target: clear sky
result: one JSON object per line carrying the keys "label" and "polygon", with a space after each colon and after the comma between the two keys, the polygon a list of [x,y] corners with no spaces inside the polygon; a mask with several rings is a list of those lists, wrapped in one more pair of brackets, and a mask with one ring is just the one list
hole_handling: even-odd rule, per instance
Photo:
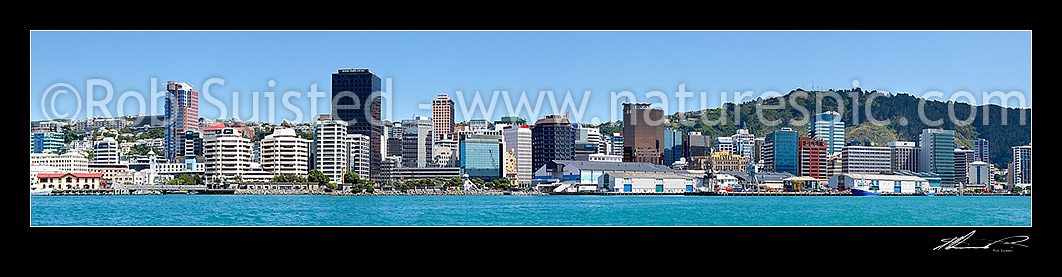
{"label": "clear sky", "polygon": [[[458,102],[456,121],[485,117],[493,121],[516,110],[521,93],[529,102],[517,114],[531,122],[547,114],[559,113],[566,95],[570,95],[574,108],[568,109],[576,121],[591,123],[620,119],[619,104],[626,100],[612,101],[612,93],[630,92],[640,102],[656,103],[669,113],[719,107],[721,94],[733,103],[735,92],[753,92],[744,102],[773,90],[783,94],[796,88],[849,89],[855,83],[863,89],[918,94],[937,90],[943,94],[932,99],[946,100],[960,91],[969,91],[974,98],[962,97],[959,101],[983,105],[982,92],[1019,92],[1028,100],[1022,105],[1015,100],[1003,105],[1010,107],[1031,107],[1031,31],[544,31],[75,31],[34,31],[30,33],[30,120],[41,120],[58,115],[80,119],[89,115],[89,101],[98,101],[107,108],[92,108],[91,115],[162,114],[162,99],[157,99],[157,108],[140,111],[136,94],[147,103],[152,90],[165,91],[165,81],[186,82],[203,94],[205,84],[214,77],[225,81],[209,87],[215,102],[200,98],[200,116],[207,118],[230,117],[278,123],[282,120],[309,122],[315,114],[329,113],[330,97],[316,97],[317,113],[311,112],[311,85],[324,95],[331,95],[331,74],[342,68],[368,68],[384,79],[391,78],[390,103],[384,103],[384,119],[396,121],[417,116],[430,116],[430,109],[420,109],[439,93],[447,93]],[[675,93],[682,84],[690,94],[681,110]],[[111,84],[114,95],[108,100],[103,86],[93,86],[90,96],[88,83]],[[477,90],[483,103],[482,109],[471,104]],[[499,93],[493,91],[508,91],[509,102]],[[483,113],[495,102],[492,113]],[[255,97],[259,111],[255,119]],[[707,105],[701,105],[702,92]]]}

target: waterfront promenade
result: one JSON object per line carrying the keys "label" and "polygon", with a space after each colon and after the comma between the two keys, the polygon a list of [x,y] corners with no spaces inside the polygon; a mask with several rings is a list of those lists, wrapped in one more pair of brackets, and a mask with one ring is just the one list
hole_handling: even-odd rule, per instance
{"label": "waterfront promenade", "polygon": [[[547,193],[534,191],[501,191],[493,190],[471,191],[459,191],[435,189],[377,190],[371,193],[367,192],[354,193],[350,191],[328,191],[321,189],[240,189],[217,190],[212,189],[198,192],[194,194],[224,194],[247,195],[321,195],[344,196],[393,196],[428,195],[605,195],[609,196],[652,195],[718,196],[851,196],[851,192],[696,192],[677,192],[673,193],[645,192],[558,192]],[[170,194],[184,194],[188,192],[167,192],[148,190],[93,189],[95,190],[56,190],[46,196],[104,195],[147,195]],[[1031,194],[1005,193],[966,193],[960,194],[954,193],[937,193],[936,196],[1031,196]],[[905,193],[883,193],[882,196],[916,196],[915,194]]]}

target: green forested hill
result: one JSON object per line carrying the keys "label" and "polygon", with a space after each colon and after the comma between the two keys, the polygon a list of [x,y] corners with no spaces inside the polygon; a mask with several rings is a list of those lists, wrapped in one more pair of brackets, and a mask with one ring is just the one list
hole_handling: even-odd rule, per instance
{"label": "green forested hill", "polygon": [[[972,149],[974,138],[986,138],[990,143],[990,160],[998,166],[1005,167],[1011,160],[1011,146],[1026,145],[1031,141],[1031,109],[1004,108],[995,104],[974,106],[963,103],[955,103],[953,115],[958,121],[967,120],[971,115],[971,109],[975,109],[975,115],[970,123],[966,124],[949,119],[949,105],[945,102],[923,99],[907,94],[893,94],[874,91],[866,92],[857,88],[853,90],[829,91],[805,91],[798,89],[783,96],[737,104],[725,104],[719,108],[675,114],[670,115],[672,127],[686,132],[698,131],[711,136],[730,136],[738,129],[745,128],[757,136],[786,127],[792,128],[803,136],[807,135],[807,119],[820,111],[836,111],[842,114],[842,119],[846,125],[846,140],[882,144],[895,140],[916,141],[922,129],[939,128],[956,131],[956,145]],[[924,100],[924,122],[919,115],[919,102]],[[757,105],[764,107],[761,114],[757,114]],[[933,122],[939,120],[939,126],[930,126]],[[868,100],[870,104],[869,119],[867,109]],[[821,105],[821,109],[816,108],[816,101]]]}

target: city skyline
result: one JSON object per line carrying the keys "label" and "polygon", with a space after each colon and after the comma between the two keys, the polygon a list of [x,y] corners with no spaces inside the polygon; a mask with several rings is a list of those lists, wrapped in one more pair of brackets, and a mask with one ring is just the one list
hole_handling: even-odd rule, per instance
{"label": "city skyline", "polygon": [[[561,107],[569,90],[575,108],[586,106],[573,114],[573,122],[596,123],[615,120],[620,108],[595,104],[610,100],[610,93],[627,91],[638,97],[634,102],[649,102],[664,109],[667,114],[718,107],[721,95],[744,91],[785,93],[794,89],[845,89],[854,87],[920,96],[932,90],[943,94],[930,100],[946,101],[960,91],[969,91],[975,98],[958,97],[958,102],[977,102],[981,92],[1018,91],[1026,99],[1024,108],[1031,108],[1031,31],[932,32],[928,31],[856,31],[852,32],[758,31],[652,31],[608,32],[586,31],[513,32],[499,31],[365,32],[348,31],[328,32],[213,31],[183,32],[161,31],[74,32],[32,31],[31,35],[31,121],[47,119],[45,113],[79,111],[68,118],[83,119],[91,112],[94,117],[163,113],[161,98],[157,101],[155,110],[136,111],[137,96],[125,96],[123,92],[134,91],[146,100],[153,89],[165,93],[165,81],[187,82],[198,90],[215,77],[225,82],[211,86],[219,102],[201,101],[200,117],[215,119],[227,112],[226,118],[266,122],[312,122],[313,115],[329,113],[330,74],[342,68],[367,68],[392,82],[391,105],[384,103],[383,119],[395,122],[417,115],[431,115],[431,100],[439,93],[448,93],[455,103],[455,122],[484,118],[492,121],[511,114],[532,121],[545,115],[563,113],[545,102],[554,101]],[[88,96],[88,86],[93,79],[104,80],[95,84],[112,86],[114,97],[104,100],[101,86]],[[171,45],[151,42],[166,39],[194,42],[218,42],[221,46],[197,43]],[[693,92],[683,108],[675,101],[679,90]],[[47,89],[59,82],[76,93],[58,94]],[[336,50],[327,48],[359,41],[380,41],[379,45],[367,43]],[[312,103],[308,94],[314,84],[323,97]],[[537,105],[542,90],[553,91],[545,101]],[[520,92],[524,92],[529,105],[520,110]],[[257,118],[252,113],[255,104],[265,109]],[[707,106],[701,106],[700,92],[707,92]],[[476,91],[485,106],[474,106]],[[491,114],[485,115],[490,103],[496,104]],[[506,111],[509,106],[518,108],[516,115]],[[653,98],[654,90],[668,99]],[[495,91],[509,91],[509,95],[496,95]],[[98,100],[106,109],[92,106]],[[292,97],[284,93],[288,91],[300,92]],[[289,104],[303,113],[292,113]],[[809,40],[823,42],[809,47]],[[730,98],[727,102],[752,100]],[[1010,108],[1022,103],[1004,103]]]}

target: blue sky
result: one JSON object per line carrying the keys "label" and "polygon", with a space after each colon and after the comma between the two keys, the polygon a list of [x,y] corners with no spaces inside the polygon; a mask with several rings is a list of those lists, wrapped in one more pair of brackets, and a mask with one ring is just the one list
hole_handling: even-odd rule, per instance
{"label": "blue sky", "polygon": [[[681,84],[694,96],[686,99],[684,111],[718,107],[722,93],[733,103],[733,92],[754,92],[745,102],[770,91],[785,93],[796,88],[847,89],[857,80],[861,89],[923,94],[932,90],[943,94],[933,99],[945,100],[961,90],[971,92],[974,104],[985,104],[981,92],[1018,91],[1028,100],[1023,105],[1011,100],[1008,107],[1031,107],[1031,31],[537,31],[72,31],[35,31],[30,33],[30,120],[42,120],[63,113],[80,120],[90,114],[87,101],[105,99],[103,87],[95,87],[89,96],[88,80],[101,79],[113,86],[113,98],[103,103],[110,115],[162,113],[161,98],[155,110],[140,111],[135,96],[124,94],[140,94],[146,103],[151,89],[165,91],[164,81],[186,82],[203,94],[203,85],[212,78],[224,79],[224,84],[211,85],[209,94],[223,106],[200,99],[200,116],[279,122],[283,120],[307,122],[316,114],[328,113],[330,98],[317,98],[317,113],[311,113],[310,87],[316,83],[317,91],[330,95],[330,75],[341,68],[368,68],[383,78],[391,78],[391,104],[385,104],[384,118],[397,121],[417,115],[430,116],[430,109],[417,109],[440,93],[448,93],[458,102],[457,121],[478,118],[496,119],[508,114],[523,92],[531,105],[517,114],[531,122],[555,111],[548,96],[537,106],[538,98],[552,95],[560,106],[569,90],[576,109],[569,109],[576,121],[591,123],[619,119],[619,104],[610,95],[628,90],[640,102],[656,103],[670,113],[680,111],[675,93]],[[469,104],[477,91],[488,109],[495,91],[509,91],[509,104],[498,94],[491,114]],[[652,91],[662,92],[668,103],[650,96]],[[92,109],[92,116],[105,116],[103,108]],[[465,105],[455,98],[460,90]],[[700,105],[702,92],[708,105]],[[259,113],[253,114],[255,97]],[[78,92],[61,94],[63,88]]]}

